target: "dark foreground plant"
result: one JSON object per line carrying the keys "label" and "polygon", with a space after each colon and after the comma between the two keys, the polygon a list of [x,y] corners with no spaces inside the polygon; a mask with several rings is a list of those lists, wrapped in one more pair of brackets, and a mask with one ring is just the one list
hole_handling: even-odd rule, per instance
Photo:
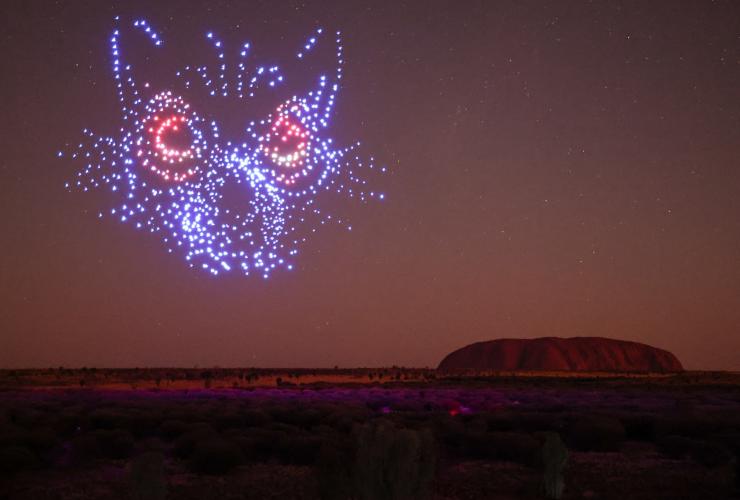
{"label": "dark foreground plant", "polygon": [[11,476],[21,471],[32,469],[38,466],[38,460],[36,456],[32,451],[25,447],[12,445],[0,448],[0,479],[4,476]]}
{"label": "dark foreground plant", "polygon": [[542,455],[544,470],[543,484],[544,488],[545,496],[552,499],[561,499],[564,488],[563,470],[567,462],[568,456],[568,451],[559,434],[552,432],[545,433],[546,439],[542,449]]}
{"label": "dark foreground plant", "polygon": [[164,471],[164,458],[162,454],[158,452],[148,452],[134,458],[131,464],[130,477],[131,497],[136,500],[164,500],[167,495],[167,483]]}
{"label": "dark foreground plant", "polygon": [[352,445],[332,444],[323,447],[319,455],[319,479],[322,498],[326,500],[341,499],[378,500],[423,500],[431,497],[431,488],[436,466],[437,452],[432,432],[425,430],[419,431],[398,428],[388,421],[380,420],[356,428],[353,432]]}
{"label": "dark foreground plant", "polygon": [[214,438],[212,439],[207,439],[196,444],[189,463],[191,471],[201,474],[223,474],[229,471],[234,467],[243,463],[244,459],[239,447],[234,443],[225,440],[221,438]]}
{"label": "dark foreground plant", "polygon": [[625,438],[625,430],[621,422],[615,418],[604,416],[589,416],[580,418],[571,426],[569,436],[569,442],[576,449],[582,451],[619,451],[621,445]]}

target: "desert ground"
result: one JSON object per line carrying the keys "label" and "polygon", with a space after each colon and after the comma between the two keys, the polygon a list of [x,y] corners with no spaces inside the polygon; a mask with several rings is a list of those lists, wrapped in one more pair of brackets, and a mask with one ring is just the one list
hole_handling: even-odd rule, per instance
{"label": "desert ground", "polygon": [[545,444],[556,435],[568,453],[562,473],[563,499],[706,499],[738,497],[740,489],[740,374],[723,372],[686,372],[669,376],[616,373],[439,373],[434,370],[401,368],[371,369],[289,370],[200,368],[184,369],[59,369],[0,371],[0,498],[15,499],[361,499],[384,498],[483,499],[548,498],[547,479],[550,461]]}

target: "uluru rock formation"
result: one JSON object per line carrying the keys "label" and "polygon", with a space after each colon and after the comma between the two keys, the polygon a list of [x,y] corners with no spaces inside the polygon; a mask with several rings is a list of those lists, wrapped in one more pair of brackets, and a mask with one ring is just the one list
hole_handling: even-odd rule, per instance
{"label": "uluru rock formation", "polygon": [[684,370],[678,359],[670,352],[641,343],[598,337],[575,337],[569,338],[546,337],[533,339],[499,339],[471,344],[446,355],[437,368],[443,371],[470,370],[522,371],[597,371],[620,372],[679,372]]}

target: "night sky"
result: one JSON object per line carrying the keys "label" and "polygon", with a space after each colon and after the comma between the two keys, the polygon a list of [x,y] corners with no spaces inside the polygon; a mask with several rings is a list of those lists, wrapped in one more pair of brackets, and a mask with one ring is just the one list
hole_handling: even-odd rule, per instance
{"label": "night sky", "polygon": [[[473,2],[119,2],[3,2],[0,12],[2,113],[0,172],[0,367],[59,366],[268,366],[272,367],[435,366],[446,353],[471,342],[501,337],[598,335],[640,341],[671,350],[691,369],[740,369],[740,3],[733,1],[485,1]],[[391,173],[374,181],[387,199],[363,204],[328,198],[333,210],[352,220],[352,230],[326,226],[305,245],[293,271],[276,271],[268,280],[236,274],[214,277],[186,266],[181,256],[167,254],[157,237],[96,215],[107,206],[106,193],[83,194],[64,190],[80,166],[56,152],[80,140],[83,128],[113,135],[120,125],[108,43],[115,15],[146,18],[174,41],[175,57],[187,58],[209,29],[225,34],[226,42],[246,39],[287,67],[296,47],[318,26],[344,31],[345,76],[330,134],[345,144],[357,139]],[[235,123],[258,118],[247,113],[226,118]],[[275,106],[268,96],[253,109]]]}

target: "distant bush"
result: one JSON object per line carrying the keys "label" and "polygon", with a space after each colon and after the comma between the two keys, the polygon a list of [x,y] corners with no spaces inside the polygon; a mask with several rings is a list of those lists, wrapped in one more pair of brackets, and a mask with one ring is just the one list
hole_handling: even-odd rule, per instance
{"label": "distant bush", "polygon": [[626,435],[625,430],[622,424],[618,419],[602,416],[591,416],[578,419],[570,426],[569,433],[569,440],[572,446],[577,449],[583,451],[618,451]]}
{"label": "distant bush", "polygon": [[38,458],[32,451],[25,447],[21,446],[12,445],[0,448],[0,476],[12,476],[19,472],[36,468],[39,464]]}
{"label": "distant bush", "polygon": [[661,452],[673,458],[684,458],[688,456],[697,462],[707,467],[715,467],[724,465],[730,462],[733,457],[732,453],[723,445],[717,443],[675,435],[662,437],[658,441],[658,446]]}
{"label": "distant bush", "polygon": [[707,467],[719,467],[728,463],[733,459],[733,455],[726,447],[721,444],[709,441],[698,441],[691,451],[691,457],[697,462]]}
{"label": "distant bush", "polygon": [[716,433],[721,430],[721,423],[711,416],[695,415],[679,415],[681,414],[662,418],[656,421],[656,427],[655,432],[658,437],[673,435],[677,435],[691,437],[701,437]]}
{"label": "distant bush", "polygon": [[188,424],[180,420],[165,420],[159,427],[159,432],[165,439],[170,440],[174,439],[181,435],[188,430]]}
{"label": "distant bush", "polygon": [[285,414],[281,415],[280,421],[303,429],[309,429],[323,422],[325,415],[317,409],[307,408],[297,408]]}
{"label": "distant bush", "polygon": [[340,432],[348,433],[352,431],[356,424],[363,422],[367,420],[368,415],[365,410],[348,407],[335,407],[333,411],[326,416],[323,423],[331,427]]}
{"label": "distant bush", "polygon": [[167,495],[167,483],[164,471],[164,458],[162,454],[157,452],[148,452],[134,458],[131,463],[129,478],[132,500],[164,500]]}
{"label": "distant bush", "polygon": [[228,431],[224,434],[228,439],[238,445],[247,462],[266,462],[276,457],[278,449],[282,447],[284,442],[288,440],[288,436],[285,432],[262,428],[248,428],[250,429]]}
{"label": "distant bush", "polygon": [[175,440],[173,447],[174,454],[180,458],[189,458],[193,452],[197,443],[216,438],[218,436],[215,430],[210,425],[203,423],[199,423],[190,426],[187,431]]}
{"label": "distant bush", "polygon": [[76,437],[72,442],[73,455],[78,460],[83,461],[100,458],[117,459],[121,459],[129,457],[134,447],[134,440],[130,432],[118,429],[120,430],[95,430]]}
{"label": "distant bush", "polygon": [[134,440],[130,432],[118,429],[110,431],[97,431],[95,432],[100,448],[101,454],[103,458],[118,459],[129,458],[134,447]]}
{"label": "distant bush", "polygon": [[[486,416],[488,430],[493,431],[512,431],[516,429],[519,416],[509,413],[490,414]],[[536,431],[540,429],[532,429]]]}
{"label": "distant bush", "polygon": [[322,444],[317,459],[317,465],[319,484],[319,493],[322,500],[345,500],[353,497],[354,488],[353,479],[353,463],[355,459],[355,443],[350,439],[326,439]]}
{"label": "distant bush", "polygon": [[45,416],[41,411],[32,408],[15,407],[17,408],[9,408],[7,417],[9,421],[14,424],[23,427],[27,429],[31,429],[43,423]]}
{"label": "distant bush", "polygon": [[58,442],[55,434],[51,428],[47,427],[40,427],[42,428],[33,429],[24,433],[23,438],[24,444],[37,453],[43,453],[53,448]]}
{"label": "distant bush", "polygon": [[316,436],[304,435],[298,435],[282,441],[278,454],[278,458],[281,463],[297,465],[314,465],[318,454],[322,444],[322,439]]}
{"label": "distant bush", "polygon": [[540,448],[540,443],[529,434],[514,432],[468,432],[464,435],[461,453],[464,457],[469,458],[508,461],[519,463],[523,465],[533,465],[536,460],[537,453]]}
{"label": "distant bush", "polygon": [[27,435],[27,431],[16,425],[10,423],[6,423],[0,426],[0,446],[19,445],[23,445]]}
{"label": "distant bush", "polygon": [[[491,424],[491,418],[470,418],[466,424],[459,417],[454,418],[444,417],[436,421],[436,431],[440,441],[448,452],[461,458],[509,461],[531,466],[535,464],[541,443],[529,433],[521,432],[503,432],[499,431],[491,432],[487,430]],[[512,428],[508,425],[498,425],[509,420],[505,419],[495,421],[495,428]]]}
{"label": "distant bush", "polygon": [[540,443],[529,434],[521,433],[495,432],[487,434],[486,439],[487,444],[492,448],[492,457],[499,460],[510,461],[526,465],[531,465],[535,462],[537,453],[540,447]]}
{"label": "distant bush", "polygon": [[229,409],[229,410],[220,412],[209,419],[217,429],[222,430],[232,428],[243,427],[243,418],[241,414],[236,411]]}
{"label": "distant bush", "polygon": [[152,409],[140,410],[132,412],[128,415],[128,428],[135,436],[140,438],[155,435],[160,424],[164,418],[164,415],[160,413],[163,408]]}
{"label": "distant bush", "polygon": [[93,428],[100,429],[123,429],[128,427],[128,416],[126,410],[122,409],[105,408],[103,409],[93,410],[89,415],[90,424]]}
{"label": "distant bush", "polygon": [[236,466],[244,462],[244,458],[238,445],[219,437],[205,439],[196,443],[189,463],[190,469],[194,472],[204,474],[222,474],[227,472]]}
{"label": "distant bush", "polygon": [[57,417],[53,425],[53,429],[57,435],[65,437],[70,436],[76,432],[83,424],[84,418],[80,416],[75,409],[64,409]]}
{"label": "distant bush", "polygon": [[245,426],[250,427],[257,427],[265,425],[271,422],[271,418],[268,414],[263,411],[259,409],[252,409],[242,412],[242,421]]}
{"label": "distant bush", "polygon": [[560,430],[564,425],[560,416],[552,413],[529,412],[518,416],[513,419],[517,429],[527,432],[555,431]]}
{"label": "distant bush", "polygon": [[437,437],[440,443],[445,449],[454,454],[465,456],[466,454],[465,448],[468,442],[467,437],[468,432],[463,424],[460,420],[451,418],[447,415],[435,417],[432,421]]}
{"label": "distant bush", "polygon": [[653,442],[656,435],[656,417],[649,415],[639,415],[630,415],[621,417],[620,419],[625,429],[626,438],[633,440]]}

